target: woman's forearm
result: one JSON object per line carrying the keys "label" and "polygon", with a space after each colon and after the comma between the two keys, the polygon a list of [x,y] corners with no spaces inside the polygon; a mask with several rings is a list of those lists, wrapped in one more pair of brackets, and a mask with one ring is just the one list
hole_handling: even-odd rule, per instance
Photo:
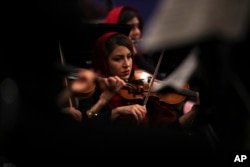
{"label": "woman's forearm", "polygon": [[108,91],[104,91],[101,95],[99,99],[87,112],[87,116],[90,118],[94,117],[92,116],[97,116],[99,111],[107,104],[112,97],[113,95],[113,93],[111,93]]}

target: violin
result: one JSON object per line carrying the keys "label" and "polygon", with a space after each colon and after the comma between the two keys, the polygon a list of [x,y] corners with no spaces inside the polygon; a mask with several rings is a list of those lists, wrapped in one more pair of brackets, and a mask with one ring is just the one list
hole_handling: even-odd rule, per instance
{"label": "violin", "polygon": [[172,91],[174,92],[157,93],[159,92],[152,92],[152,90],[156,90],[153,88],[161,83],[161,81],[156,79],[156,76],[159,70],[160,64],[162,60],[165,50],[162,50],[162,51],[157,64],[153,75],[152,75],[147,72],[143,70],[135,70],[134,73],[134,82],[130,86],[125,89],[123,89],[119,92],[122,97],[129,100],[142,99],[144,99],[143,105],[146,106],[146,104],[149,98],[153,98],[157,100],[166,104],[170,104],[179,105],[186,99],[186,95],[190,95],[197,96],[197,92],[189,91],[189,86],[187,83],[183,85],[183,89]]}
{"label": "violin", "polygon": [[[161,102],[172,105],[179,104],[185,100],[187,96],[179,93],[171,92],[164,93],[164,94],[151,91],[154,89],[150,89],[150,83],[153,78],[152,74],[151,74],[144,70],[139,69],[134,71],[134,75],[130,83],[118,92],[122,98],[132,101],[140,100],[144,100],[145,99],[147,94],[149,93],[149,98],[156,100],[158,100]],[[152,84],[152,88],[162,83],[161,82],[160,80],[155,79],[153,83]],[[189,88],[189,84],[185,84],[182,89],[188,90]]]}
{"label": "violin", "polygon": [[[134,71],[132,78],[127,83],[124,87],[117,92],[119,95],[129,103],[135,103],[146,99],[148,92],[150,100],[156,100],[162,103],[173,105],[177,105],[182,103],[186,98],[189,94],[181,92],[180,93],[171,91],[162,93],[157,92],[153,92],[154,89],[150,89],[150,83],[153,79],[153,75],[144,70],[140,69]],[[87,98],[92,95],[96,88],[97,84],[100,86],[100,84],[104,78],[97,75],[92,71],[88,69],[83,69],[79,68],[77,74],[71,75],[73,76],[68,76],[69,81],[69,85],[74,96],[80,98]],[[152,88],[159,85],[163,81],[155,79],[152,85]],[[183,90],[189,91],[189,84],[186,83],[183,87]]]}

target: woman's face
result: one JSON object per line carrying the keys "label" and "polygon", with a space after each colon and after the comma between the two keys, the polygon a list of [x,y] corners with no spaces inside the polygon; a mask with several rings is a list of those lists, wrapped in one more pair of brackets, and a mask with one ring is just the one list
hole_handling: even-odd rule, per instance
{"label": "woman's face", "polygon": [[109,71],[111,76],[117,76],[124,80],[127,80],[129,77],[131,73],[132,67],[132,54],[128,48],[124,46],[117,46],[113,51],[108,58],[108,63]]}
{"label": "woman's face", "polygon": [[140,39],[141,35],[141,30],[139,28],[140,22],[138,18],[136,17],[134,17],[134,18],[127,22],[127,24],[131,25],[132,27],[132,28],[129,34],[129,38],[132,40],[136,40]]}

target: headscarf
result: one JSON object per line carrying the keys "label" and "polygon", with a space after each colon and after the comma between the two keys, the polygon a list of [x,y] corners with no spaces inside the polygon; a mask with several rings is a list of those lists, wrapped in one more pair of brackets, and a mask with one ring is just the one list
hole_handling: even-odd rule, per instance
{"label": "headscarf", "polygon": [[110,10],[106,16],[105,21],[105,23],[112,24],[121,24],[120,19],[121,15],[123,10],[127,9],[131,10],[136,13],[140,22],[140,27],[139,27],[142,33],[143,25],[143,23],[142,18],[139,11],[131,6],[119,6],[117,7],[116,7]]}
{"label": "headscarf", "polygon": [[107,62],[106,58],[104,54],[105,54],[105,45],[108,39],[114,35],[118,34],[118,32],[108,32],[99,37],[96,42],[93,52],[92,63],[93,61],[93,67],[94,71],[95,71],[101,75],[101,76],[106,77],[109,75]]}

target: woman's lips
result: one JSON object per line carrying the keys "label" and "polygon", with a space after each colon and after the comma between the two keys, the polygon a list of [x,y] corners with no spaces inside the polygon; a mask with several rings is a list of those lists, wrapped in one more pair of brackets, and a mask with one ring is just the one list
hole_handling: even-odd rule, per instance
{"label": "woman's lips", "polygon": [[129,75],[130,73],[130,71],[125,71],[121,73],[124,75]]}

